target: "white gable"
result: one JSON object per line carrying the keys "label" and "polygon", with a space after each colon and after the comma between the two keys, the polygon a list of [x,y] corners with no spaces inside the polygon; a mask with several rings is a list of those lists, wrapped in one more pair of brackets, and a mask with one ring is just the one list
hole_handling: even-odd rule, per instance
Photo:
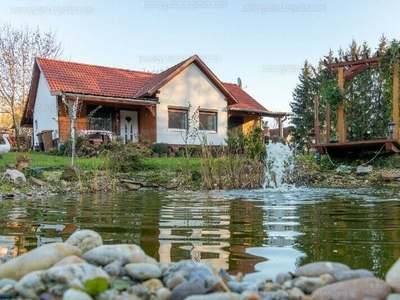
{"label": "white gable", "polygon": [[[189,120],[199,106],[202,110],[211,110],[216,112],[217,116],[217,131],[199,131],[200,135],[206,134],[208,144],[220,145],[223,144],[227,133],[227,103],[224,96],[208,79],[195,64],[191,64],[169,82],[160,89],[159,99],[160,103],[157,107],[157,141],[172,144],[185,144],[184,138],[185,130],[175,129],[168,128],[168,107],[186,107],[191,106],[191,110],[189,113]],[[200,138],[189,140],[189,144],[200,144]],[[192,127],[189,132],[192,133],[195,131]]]}

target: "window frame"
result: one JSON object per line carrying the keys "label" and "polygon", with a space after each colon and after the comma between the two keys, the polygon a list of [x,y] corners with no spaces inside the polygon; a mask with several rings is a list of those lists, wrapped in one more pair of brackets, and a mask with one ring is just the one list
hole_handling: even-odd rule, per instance
{"label": "window frame", "polygon": [[[113,131],[114,113],[113,109],[109,107],[104,107],[104,106],[100,108],[96,110],[96,111],[88,121],[87,124],[87,129],[90,130],[100,130]],[[91,111],[92,111],[98,107],[98,106],[93,105],[89,105],[87,106],[88,116]],[[107,125],[108,125],[109,129],[105,128],[95,128],[96,123],[102,125],[102,124]],[[104,116],[107,115],[107,117]]]}
{"label": "window frame", "polygon": [[[188,107],[174,106],[168,106],[167,108],[168,118],[167,123],[168,121],[168,130],[173,130],[184,131],[188,130],[189,122],[189,111]],[[183,119],[175,120],[175,121],[171,119],[171,117],[170,113],[180,114],[184,116],[183,123],[183,127],[172,127],[173,123],[177,124],[178,122],[181,123]]]}
{"label": "window frame", "polygon": [[[214,109],[207,109],[199,108],[199,129],[200,131],[213,132],[218,132],[218,111]],[[205,129],[201,121],[201,115],[213,116],[213,129],[208,129],[208,123]]]}

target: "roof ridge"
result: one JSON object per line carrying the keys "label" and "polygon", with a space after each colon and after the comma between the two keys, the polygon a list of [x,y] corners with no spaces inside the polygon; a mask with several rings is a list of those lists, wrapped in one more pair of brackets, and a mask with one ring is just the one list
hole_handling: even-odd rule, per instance
{"label": "roof ridge", "polygon": [[133,72],[139,73],[156,75],[160,73],[149,72],[130,69],[115,67],[105,66],[94,64],[84,63],[72,61],[63,60],[48,58],[40,57],[36,57],[36,59],[42,60],[46,60],[63,63],[69,63],[77,65],[94,67],[101,68],[117,70]]}
{"label": "roof ridge", "polygon": [[[192,56],[158,73],[154,74],[154,77],[148,79],[144,85],[136,92],[135,97],[137,97],[142,96],[143,92],[152,88],[160,84],[166,80],[169,76],[168,72],[172,70],[177,69],[188,61],[195,58],[196,55],[197,58],[197,54]],[[158,78],[161,78],[161,80],[153,83],[151,82]],[[152,85],[153,86],[148,86],[148,85]]]}

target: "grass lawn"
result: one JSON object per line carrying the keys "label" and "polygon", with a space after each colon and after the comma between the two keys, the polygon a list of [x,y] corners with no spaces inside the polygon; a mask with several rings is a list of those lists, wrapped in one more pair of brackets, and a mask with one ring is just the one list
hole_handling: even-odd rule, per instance
{"label": "grass lawn", "polygon": [[[191,158],[188,162],[185,158],[179,157],[166,157],[164,158],[144,158],[142,170],[165,170],[174,171],[179,170],[186,166],[189,162],[191,170],[200,170],[200,158]],[[28,155],[31,161],[30,168],[41,167],[52,167],[59,168],[71,164],[71,157],[51,155],[32,151],[30,152],[22,152],[22,154]],[[87,170],[103,170],[104,162],[103,158],[75,158],[75,164]],[[0,157],[0,169],[2,169],[8,164],[16,164],[16,158],[17,152],[8,152]]]}

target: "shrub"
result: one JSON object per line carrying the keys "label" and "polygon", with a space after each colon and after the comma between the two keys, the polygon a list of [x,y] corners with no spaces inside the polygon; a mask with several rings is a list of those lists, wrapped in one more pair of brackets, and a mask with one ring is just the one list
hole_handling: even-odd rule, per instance
{"label": "shrub", "polygon": [[130,171],[141,169],[142,165],[143,153],[141,148],[135,143],[122,144],[120,143],[109,143],[106,149],[102,151],[101,156],[108,160],[108,165],[110,169],[116,172],[132,172]]}
{"label": "shrub", "polygon": [[[72,141],[70,140],[68,141],[67,141],[61,145],[58,151],[58,155],[61,156],[71,156],[72,154]],[[80,146],[84,143],[85,139],[85,137],[79,136],[77,136],[75,140],[75,149],[76,153],[78,151]]]}
{"label": "shrub", "polygon": [[151,147],[152,152],[154,153],[161,154],[168,153],[168,151],[169,149],[167,144],[165,143],[153,143]]}

